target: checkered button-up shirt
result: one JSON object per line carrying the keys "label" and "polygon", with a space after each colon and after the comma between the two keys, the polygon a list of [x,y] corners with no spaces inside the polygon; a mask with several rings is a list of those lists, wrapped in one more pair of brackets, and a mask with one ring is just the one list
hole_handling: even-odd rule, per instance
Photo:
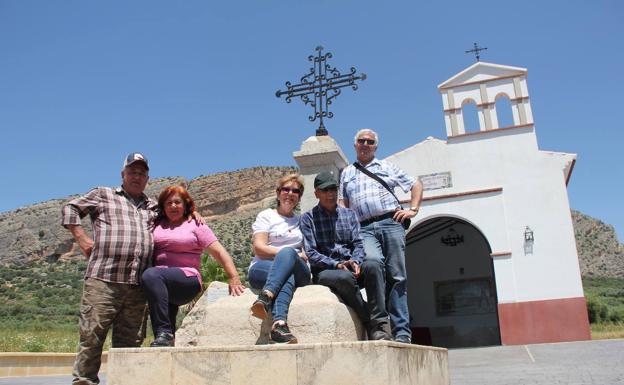
{"label": "checkered button-up shirt", "polygon": [[81,218],[89,215],[93,225],[93,235],[94,243],[84,278],[91,277],[110,282],[138,284],[140,279],[140,275],[151,263],[153,248],[152,228],[154,219],[157,213],[157,203],[144,195],[135,203],[131,197],[120,187],[115,189],[104,187],[99,187],[89,191],[86,195],[73,199],[62,208],[62,225],[81,225]]}
{"label": "checkered button-up shirt", "polygon": [[[385,187],[378,182],[356,168],[351,164],[344,169],[341,175],[338,198],[348,200],[350,208],[354,210],[360,222],[395,210],[400,207],[399,203]],[[386,161],[375,158],[364,167],[385,181],[392,190],[399,186],[405,193],[410,191],[416,180],[408,175],[402,170],[396,166]]]}
{"label": "checkered button-up shirt", "polygon": [[364,256],[363,244],[359,233],[360,227],[354,211],[339,206],[335,213],[328,212],[319,205],[310,210],[302,215],[300,227],[304,240],[304,249],[312,267],[322,270],[335,267],[339,262],[351,259],[361,264]]}

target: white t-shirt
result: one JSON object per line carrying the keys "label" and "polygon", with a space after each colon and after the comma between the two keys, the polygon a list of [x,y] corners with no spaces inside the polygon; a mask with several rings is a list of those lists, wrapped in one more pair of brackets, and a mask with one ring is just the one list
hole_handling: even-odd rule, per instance
{"label": "white t-shirt", "polygon": [[[255,221],[252,226],[253,234],[260,233],[268,233],[268,245],[281,249],[285,247],[291,247],[297,250],[297,252],[301,252],[303,237],[299,227],[300,223],[300,216],[295,215],[292,217],[281,216],[275,209],[265,209],[258,214]],[[255,254],[250,266],[257,262],[260,258]]]}

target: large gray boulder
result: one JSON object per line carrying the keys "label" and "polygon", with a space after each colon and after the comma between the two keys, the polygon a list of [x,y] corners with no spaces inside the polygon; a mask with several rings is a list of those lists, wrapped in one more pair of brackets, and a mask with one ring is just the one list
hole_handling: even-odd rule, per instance
{"label": "large gray boulder", "polygon": [[[227,296],[227,283],[213,282],[186,317],[176,333],[176,347],[193,346],[223,346],[264,344],[268,343],[270,327],[273,322],[269,319],[262,321],[251,315],[250,308],[257,296],[248,288],[240,297]],[[297,288],[289,310],[288,325],[300,343],[341,342],[363,340],[366,334],[356,314],[339,300],[327,287],[316,285]]]}

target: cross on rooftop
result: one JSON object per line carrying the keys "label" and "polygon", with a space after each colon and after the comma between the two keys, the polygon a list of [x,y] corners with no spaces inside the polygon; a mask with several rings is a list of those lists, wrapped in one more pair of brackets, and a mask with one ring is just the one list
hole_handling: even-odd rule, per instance
{"label": "cross on rooftop", "polygon": [[314,115],[311,115],[307,118],[313,123],[318,117],[320,124],[316,132],[316,136],[323,136],[328,134],[323,122],[323,118],[333,118],[333,113],[328,110],[333,101],[341,92],[341,88],[350,86],[354,91],[359,88],[355,80],[366,80],[366,74],[362,73],[357,75],[355,67],[351,67],[349,72],[343,75],[340,71],[326,63],[327,59],[332,58],[332,54],[328,52],[324,54],[322,52],[324,48],[318,45],[315,50],[317,51],[317,56],[311,55],[307,59],[315,65],[310,68],[308,73],[300,78],[300,84],[293,84],[289,81],[285,82],[286,90],[279,90],[275,93],[278,98],[286,94],[285,102],[290,103],[293,97],[299,97],[306,105],[310,104],[314,109]]}
{"label": "cross on rooftop", "polygon": [[477,43],[475,41],[474,46],[474,48],[470,50],[465,51],[465,53],[475,53],[477,63],[479,60],[480,62],[480,51],[484,51],[487,50],[487,47],[478,47]]}

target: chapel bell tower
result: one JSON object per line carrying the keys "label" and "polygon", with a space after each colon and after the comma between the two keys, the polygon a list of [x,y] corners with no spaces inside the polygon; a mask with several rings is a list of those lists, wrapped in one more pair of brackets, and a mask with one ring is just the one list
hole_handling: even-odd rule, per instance
{"label": "chapel bell tower", "polygon": [[[477,107],[479,123],[479,131],[484,131],[529,126],[533,124],[533,120],[527,84],[527,69],[484,62],[477,62],[439,85],[438,88],[442,95],[447,135],[449,138],[467,134],[464,119],[464,107],[473,102]],[[497,101],[501,98],[507,98],[512,110],[513,122],[511,126],[500,127],[496,107]]]}

